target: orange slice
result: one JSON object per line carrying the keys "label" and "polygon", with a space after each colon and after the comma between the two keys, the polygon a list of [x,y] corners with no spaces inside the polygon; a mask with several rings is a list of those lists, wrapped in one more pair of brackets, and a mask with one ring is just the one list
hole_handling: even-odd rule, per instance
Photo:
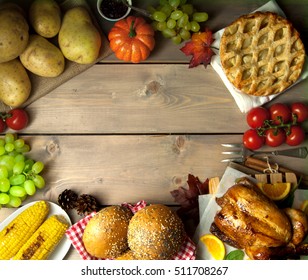
{"label": "orange slice", "polygon": [[263,193],[271,199],[275,201],[281,200],[287,197],[290,192],[291,188],[291,183],[287,182],[286,183],[282,182],[272,183],[259,183],[261,182],[257,183],[257,184]]}
{"label": "orange slice", "polygon": [[300,209],[308,215],[308,200],[304,200],[301,205],[300,208]]}
{"label": "orange slice", "polygon": [[212,234],[206,234],[200,237],[200,241],[205,245],[208,251],[213,257],[216,260],[223,260],[225,256],[226,252],[224,244],[219,238]]}

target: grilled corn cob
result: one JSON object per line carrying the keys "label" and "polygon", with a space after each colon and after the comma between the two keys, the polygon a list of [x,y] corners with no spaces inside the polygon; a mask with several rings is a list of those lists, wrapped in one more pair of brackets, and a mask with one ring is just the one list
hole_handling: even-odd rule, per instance
{"label": "grilled corn cob", "polygon": [[68,224],[64,217],[56,215],[52,215],[44,222],[18,252],[14,257],[13,260],[43,260],[48,258],[49,254],[53,251],[64,235],[67,228],[68,228]]}
{"label": "grilled corn cob", "polygon": [[49,206],[48,202],[44,201],[40,201],[35,203],[29,207],[21,213],[0,232],[0,260],[8,260],[12,258],[39,227],[43,222],[48,214],[49,210]]}

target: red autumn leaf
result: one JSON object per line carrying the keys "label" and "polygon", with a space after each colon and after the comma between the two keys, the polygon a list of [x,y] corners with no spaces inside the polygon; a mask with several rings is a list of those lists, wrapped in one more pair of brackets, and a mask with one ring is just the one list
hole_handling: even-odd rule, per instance
{"label": "red autumn leaf", "polygon": [[187,182],[188,184],[188,189],[181,187],[177,189],[170,192],[176,202],[179,203],[180,207],[177,211],[177,213],[184,223],[187,233],[192,236],[199,222],[199,211],[198,196],[202,194],[209,194],[209,180],[207,179],[202,183],[198,178],[193,175],[189,174]]}
{"label": "red autumn leaf", "polygon": [[207,29],[203,32],[199,32],[193,34],[190,41],[185,44],[180,50],[187,56],[191,55],[193,56],[190,61],[189,68],[192,68],[197,66],[203,63],[206,67],[211,61],[211,57],[215,54],[212,49],[211,46],[214,40],[212,34],[211,30]]}

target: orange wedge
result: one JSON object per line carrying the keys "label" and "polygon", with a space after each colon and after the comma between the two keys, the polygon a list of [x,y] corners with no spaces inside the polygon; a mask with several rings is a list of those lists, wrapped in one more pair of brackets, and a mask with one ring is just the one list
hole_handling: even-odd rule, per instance
{"label": "orange wedge", "polygon": [[278,201],[283,199],[287,197],[290,192],[291,188],[291,183],[287,182],[286,183],[282,182],[272,183],[259,183],[261,182],[257,183],[257,184],[263,193],[271,199],[275,201]]}
{"label": "orange wedge", "polygon": [[213,257],[216,260],[223,260],[225,256],[226,252],[224,244],[221,240],[214,235],[212,234],[206,234],[200,237],[200,241],[205,245],[208,251]]}
{"label": "orange wedge", "polygon": [[301,205],[300,208],[300,209],[308,215],[308,200],[304,200]]}

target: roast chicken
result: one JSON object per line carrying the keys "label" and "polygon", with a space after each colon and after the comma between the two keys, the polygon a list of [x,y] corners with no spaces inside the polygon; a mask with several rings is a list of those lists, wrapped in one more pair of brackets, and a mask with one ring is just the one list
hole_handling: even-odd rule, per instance
{"label": "roast chicken", "polygon": [[211,233],[215,235],[226,243],[234,247],[244,250],[250,259],[279,259],[294,258],[296,256],[308,253],[308,245],[302,243],[306,236],[308,231],[308,223],[306,214],[300,210],[291,208],[284,209],[280,209],[275,203],[262,193],[260,189],[247,178],[244,178],[236,184],[228,189],[226,193],[221,197],[216,198],[216,202],[222,208],[216,214],[210,229]]}

